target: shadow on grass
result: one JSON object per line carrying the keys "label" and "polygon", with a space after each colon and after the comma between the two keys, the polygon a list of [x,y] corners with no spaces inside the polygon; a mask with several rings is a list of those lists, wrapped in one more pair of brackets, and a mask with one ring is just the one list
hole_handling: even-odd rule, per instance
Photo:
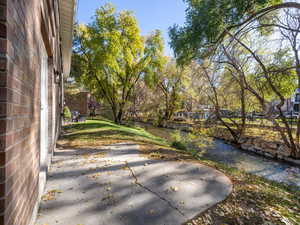
{"label": "shadow on grass", "polygon": [[136,142],[136,141],[149,144],[154,144],[164,146],[168,146],[167,141],[162,138],[154,136],[143,129],[138,127],[131,127],[120,125],[115,124],[109,121],[95,120],[88,120],[87,122],[68,125],[63,128],[65,132],[61,139],[71,142],[76,141],[80,146],[80,141],[84,142],[85,144],[89,142],[94,142],[108,140],[132,141]]}
{"label": "shadow on grass", "polygon": [[108,121],[92,120],[88,120],[87,122],[81,123],[72,124],[64,126],[64,130],[67,132],[71,132],[77,130],[86,130],[100,128],[118,128],[121,126]]}

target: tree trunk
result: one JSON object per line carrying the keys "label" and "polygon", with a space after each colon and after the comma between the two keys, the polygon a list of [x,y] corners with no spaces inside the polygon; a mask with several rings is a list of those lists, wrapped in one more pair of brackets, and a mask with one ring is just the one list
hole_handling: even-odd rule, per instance
{"label": "tree trunk", "polygon": [[118,113],[117,118],[117,122],[116,120],[117,124],[121,124],[122,123],[123,115],[123,109],[121,108]]}
{"label": "tree trunk", "polygon": [[[297,122],[296,139],[296,149],[292,149],[292,156],[295,157],[295,158],[300,157],[299,145],[300,133],[300,116],[299,114],[298,116]],[[300,91],[300,61],[298,53],[298,51],[295,45],[294,44],[293,49],[295,55],[296,63],[296,72],[298,80],[298,91]],[[297,113],[299,113],[300,114],[300,112]]]}
{"label": "tree trunk", "polygon": [[[236,40],[244,49],[248,51],[260,66],[263,71],[263,73],[264,77],[270,86],[272,91],[277,95],[280,101],[277,105],[276,107],[279,112],[279,117],[282,123],[284,124],[285,128],[285,133],[284,131],[283,133],[281,128],[273,117],[272,115],[268,119],[273,122],[276,126],[276,128],[281,135],[285,144],[291,149],[291,154],[293,157],[297,157],[298,153],[298,147],[293,136],[291,127],[290,127],[288,122],[285,116],[282,111],[282,107],[284,104],[285,100],[283,96],[280,92],[276,87],[270,78],[269,75],[270,72],[267,69],[265,65],[261,60],[259,56],[244,43],[234,35],[227,31],[226,31],[229,36],[233,38],[233,40]],[[270,113],[272,113],[271,110]]]}

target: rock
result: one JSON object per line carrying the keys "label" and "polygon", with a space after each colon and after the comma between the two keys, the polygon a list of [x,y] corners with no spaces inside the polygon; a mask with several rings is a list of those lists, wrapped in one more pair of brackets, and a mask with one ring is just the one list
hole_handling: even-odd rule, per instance
{"label": "rock", "polygon": [[244,138],[240,138],[238,142],[240,143],[238,144],[242,144],[247,143],[248,139],[247,137],[242,137]]}
{"label": "rock", "polygon": [[248,150],[254,146],[244,143],[246,144],[242,144],[241,147],[243,150]]}
{"label": "rock", "polygon": [[265,148],[275,150],[277,149],[277,143],[270,142],[266,142],[264,143],[265,147]]}
{"label": "rock", "polygon": [[265,152],[265,156],[272,158],[274,157],[274,155],[270,153]]}
{"label": "rock", "polygon": [[277,154],[277,158],[282,160],[283,158],[284,160],[284,156],[280,154]]}
{"label": "rock", "polygon": [[267,153],[269,153],[275,155],[277,151],[275,150],[277,149],[268,148],[264,148],[263,151]]}
{"label": "rock", "polygon": [[282,144],[277,148],[277,153],[284,156],[290,156],[291,154],[291,150],[286,146]]}
{"label": "rock", "polygon": [[255,138],[253,141],[254,145],[256,149],[261,149],[263,151],[266,147],[265,146],[265,142],[259,138]]}

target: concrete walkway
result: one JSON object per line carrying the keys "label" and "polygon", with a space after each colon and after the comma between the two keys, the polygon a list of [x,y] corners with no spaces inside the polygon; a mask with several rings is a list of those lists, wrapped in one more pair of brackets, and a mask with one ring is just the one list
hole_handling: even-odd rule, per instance
{"label": "concrete walkway", "polygon": [[231,191],[232,185],[229,179],[221,173],[209,167],[190,163],[150,160],[140,155],[137,145],[123,143],[114,145],[101,149],[57,149],[54,156],[52,168],[51,168],[45,194],[42,201],[38,218],[36,224],[41,225],[160,225],[179,225],[194,217],[200,213],[226,198]]}

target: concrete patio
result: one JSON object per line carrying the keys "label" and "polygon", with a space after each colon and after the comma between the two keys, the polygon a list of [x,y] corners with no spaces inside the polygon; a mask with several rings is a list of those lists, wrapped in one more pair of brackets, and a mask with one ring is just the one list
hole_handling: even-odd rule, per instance
{"label": "concrete patio", "polygon": [[128,225],[180,225],[226,198],[230,193],[232,189],[231,181],[223,174],[209,167],[198,164],[171,161],[151,160],[141,156],[139,152],[139,145],[123,143],[96,149],[57,149],[54,155],[45,194],[41,203],[39,215],[36,224],[41,225]]}

